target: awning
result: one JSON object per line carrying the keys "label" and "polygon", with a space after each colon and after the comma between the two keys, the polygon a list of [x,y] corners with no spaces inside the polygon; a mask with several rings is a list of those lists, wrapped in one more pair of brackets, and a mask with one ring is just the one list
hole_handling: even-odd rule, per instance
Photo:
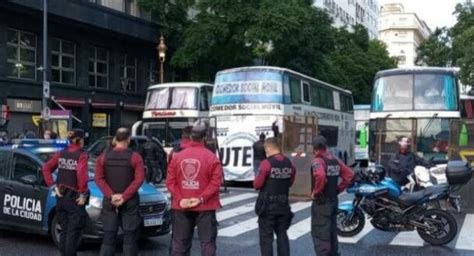
{"label": "awning", "polygon": [[143,111],[144,109],[144,105],[136,104],[129,104],[125,103],[124,106],[124,110],[137,111]]}
{"label": "awning", "polygon": [[86,103],[84,98],[77,98],[59,97],[54,97],[53,101],[58,103],[64,106],[76,106],[81,107],[85,105]]}
{"label": "awning", "polygon": [[112,102],[100,101],[94,100],[93,99],[91,104],[93,108],[106,109],[115,109],[116,105],[116,103]]}

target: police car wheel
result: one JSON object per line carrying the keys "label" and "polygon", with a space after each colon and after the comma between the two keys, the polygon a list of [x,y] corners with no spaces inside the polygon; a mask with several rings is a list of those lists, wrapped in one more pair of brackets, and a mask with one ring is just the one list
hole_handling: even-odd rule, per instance
{"label": "police car wheel", "polygon": [[[52,239],[55,245],[59,248],[60,244],[60,236],[62,228],[61,227],[59,223],[59,219],[56,214],[51,221],[50,231]],[[78,249],[82,242],[82,239],[80,239],[79,238],[77,248],[78,246]]]}

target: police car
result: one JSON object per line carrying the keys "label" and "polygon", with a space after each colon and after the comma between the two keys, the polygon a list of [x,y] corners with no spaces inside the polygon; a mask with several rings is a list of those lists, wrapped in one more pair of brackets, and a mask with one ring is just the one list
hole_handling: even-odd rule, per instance
{"label": "police car", "polygon": [[[42,166],[54,153],[63,150],[67,145],[67,141],[35,140],[16,141],[10,146],[0,147],[0,228],[48,235],[52,236],[54,242],[58,245],[61,229],[55,212],[56,200],[54,191],[46,186],[41,172]],[[142,220],[140,234],[145,237],[165,235],[170,232],[170,202],[166,195],[148,183],[144,183],[139,190],[140,204],[139,209]],[[102,223],[99,218],[102,206],[103,195],[94,181],[94,166],[89,163],[89,181],[90,199],[86,209],[88,216],[87,222],[83,234],[83,239],[100,239],[103,235]]]}

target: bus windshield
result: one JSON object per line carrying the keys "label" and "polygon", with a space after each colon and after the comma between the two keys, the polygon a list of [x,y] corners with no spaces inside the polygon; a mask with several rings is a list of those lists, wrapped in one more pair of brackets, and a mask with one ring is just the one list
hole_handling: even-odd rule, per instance
{"label": "bus windshield", "polygon": [[232,72],[218,73],[216,77],[212,102],[213,105],[224,104],[247,103],[283,103],[283,84],[282,86],[283,77],[281,72],[273,70],[251,70],[247,71],[244,70]]}
{"label": "bus windshield", "polygon": [[434,111],[432,110],[443,111],[454,111],[458,109],[457,100],[457,93],[455,77],[451,75],[441,74],[433,74],[423,73],[421,74],[406,74],[385,76],[378,78],[375,82],[373,94],[372,107],[372,112],[395,111],[421,110]]}
{"label": "bus windshield", "polygon": [[197,109],[197,97],[198,89],[189,87],[166,87],[149,90],[148,92],[146,104],[146,110],[155,110],[178,109]]}

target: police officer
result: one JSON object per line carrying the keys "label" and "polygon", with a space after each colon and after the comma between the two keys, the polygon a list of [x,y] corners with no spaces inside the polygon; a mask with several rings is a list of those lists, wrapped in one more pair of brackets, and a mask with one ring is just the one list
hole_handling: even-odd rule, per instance
{"label": "police officer", "polygon": [[255,211],[258,216],[261,255],[265,256],[269,256],[273,255],[273,239],[275,233],[277,237],[277,251],[279,256],[289,255],[290,251],[287,231],[290,226],[293,215],[288,201],[289,189],[294,182],[296,170],[290,160],[281,154],[279,144],[276,138],[268,138],[265,142],[264,147],[267,157],[266,159],[262,161],[259,168],[259,172],[254,181],[254,188],[259,190]]}
{"label": "police officer", "polygon": [[[311,230],[315,251],[318,256],[332,256],[339,255],[338,250],[338,246],[336,224],[336,216],[338,204],[338,194],[343,191],[351,184],[354,174],[350,168],[345,165],[342,161],[338,160],[327,151],[327,146],[326,139],[322,136],[316,136],[312,142],[314,150],[315,158],[312,163],[312,171],[314,178],[314,189],[312,195],[313,199],[311,225]],[[339,178],[342,178],[339,184]]]}
{"label": "police officer", "polygon": [[111,256],[115,254],[115,243],[119,226],[120,224],[123,231],[123,254],[129,256],[138,254],[137,242],[138,232],[141,222],[139,214],[139,203],[138,190],[144,180],[144,165],[141,156],[137,153],[129,149],[130,137],[130,131],[126,128],[119,128],[116,132],[114,139],[116,145],[110,150],[105,152],[97,159],[95,179],[97,185],[104,194],[103,207],[101,214],[104,232],[104,237],[100,253],[101,256]]}
{"label": "police officer", "polygon": [[158,144],[152,140],[152,135],[149,130],[146,135],[147,139],[140,149],[140,153],[144,161],[146,168],[146,182],[157,183],[161,182],[164,177],[164,172],[165,168],[164,161],[166,161],[166,158]]}
{"label": "police officer", "polygon": [[261,133],[258,140],[254,143],[252,147],[253,149],[253,161],[254,173],[256,177],[257,175],[258,169],[260,165],[261,162],[266,158],[266,154],[264,146],[265,140],[266,137],[264,133]]}
{"label": "police officer", "polygon": [[389,176],[401,186],[406,185],[409,181],[408,176],[413,173],[416,165],[426,166],[424,167],[428,168],[432,165],[429,162],[418,156],[410,151],[411,145],[409,138],[404,136],[399,141],[399,152],[398,152],[392,156],[389,162]]}
{"label": "police officer", "polygon": [[[84,142],[84,132],[78,128],[68,133],[68,139],[70,143],[66,149],[54,155],[43,167],[43,174],[45,182],[49,187],[54,186],[55,193],[57,198],[57,205],[56,210],[62,230],[60,236],[60,249],[61,255],[76,255],[76,251],[79,244],[81,231],[85,224],[87,215],[85,207],[88,196],[88,170],[87,166],[88,160],[88,154],[82,150]],[[57,179],[55,184],[51,173],[58,169]]]}
{"label": "police officer", "polygon": [[187,126],[183,129],[181,139],[179,143],[175,145],[169,155],[168,162],[171,162],[171,158],[172,159],[174,154],[178,153],[187,147],[191,142],[191,135],[192,127],[194,126]]}
{"label": "police officer", "polygon": [[206,123],[198,120],[193,127],[191,133],[191,143],[178,154],[173,157],[169,166],[166,184],[168,189],[171,193],[172,201],[172,231],[171,256],[179,256],[190,255],[190,250],[192,246],[192,241],[194,229],[197,226],[198,233],[201,245],[201,254],[204,256],[212,256],[216,255],[217,222],[215,211],[221,207],[219,196],[219,192],[222,179],[222,167],[216,155],[205,147],[206,136],[208,128]]}

